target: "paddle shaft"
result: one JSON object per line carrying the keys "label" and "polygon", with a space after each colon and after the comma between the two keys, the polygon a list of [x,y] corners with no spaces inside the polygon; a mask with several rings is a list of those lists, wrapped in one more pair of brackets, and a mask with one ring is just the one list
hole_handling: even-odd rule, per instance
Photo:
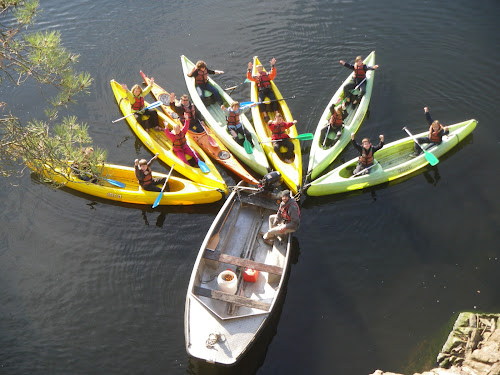
{"label": "paddle shaft", "polygon": [[141,111],[134,112],[122,117],[112,121],[112,123],[115,123],[122,120],[127,118],[135,114],[136,113],[155,108],[161,105],[162,104],[161,101],[157,101],[140,110]]}
{"label": "paddle shaft", "polygon": [[82,171],[72,166],[70,168],[75,171],[79,172],[81,174],[89,175],[90,177],[94,177],[98,179],[102,179],[108,181],[109,183],[118,187],[123,188],[126,186],[124,183],[114,180],[110,179],[100,176],[94,175],[90,172]]}
{"label": "paddle shaft", "polygon": [[286,98],[270,100],[259,102],[246,102],[240,103],[241,108],[242,107],[255,104],[268,104],[272,102],[278,101],[282,101],[290,99],[294,99],[296,98],[295,94],[294,96]]}
{"label": "paddle shaft", "polygon": [[437,157],[436,157],[431,153],[424,149],[417,140],[406,127],[403,127],[403,130],[405,130],[411,138],[421,149],[424,153],[426,160],[433,166],[440,162],[439,161]]}
{"label": "paddle shaft", "polygon": [[218,244],[220,236],[219,235],[220,232],[224,226],[225,223],[233,207],[236,200],[233,200],[233,201],[230,208],[227,213],[219,229],[216,233],[209,241],[206,248],[210,250],[214,251]]}
{"label": "paddle shaft", "polygon": [[263,143],[267,143],[283,141],[284,139],[288,139],[293,140],[293,139],[302,140],[312,140],[314,136],[313,135],[312,133],[303,133],[305,134],[301,134],[296,137],[292,137],[281,139],[272,140],[259,142],[262,144]]}
{"label": "paddle shaft", "polygon": [[348,178],[353,178],[363,173],[368,170],[369,170],[375,166],[376,164],[380,164],[379,163],[378,161],[374,161],[376,162],[371,166],[362,170],[351,176]]}
{"label": "paddle shaft", "polygon": [[152,207],[153,208],[157,207],[158,206],[160,202],[164,191],[166,187],[170,177],[175,165],[175,162],[171,167],[171,168],[163,186],[161,190]]}
{"label": "paddle shaft", "polygon": [[[351,94],[356,90],[365,82],[367,78],[365,77],[354,89],[350,90],[350,94]],[[346,96],[340,103],[335,106],[336,107],[340,106],[345,101],[346,101],[349,96]]]}

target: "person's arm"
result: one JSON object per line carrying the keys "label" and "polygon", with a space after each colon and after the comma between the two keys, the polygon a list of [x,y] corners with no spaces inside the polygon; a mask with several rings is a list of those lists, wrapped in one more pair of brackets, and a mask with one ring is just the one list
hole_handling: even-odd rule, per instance
{"label": "person's arm", "polygon": [[360,152],[362,151],[362,146],[358,144],[357,143],[354,138],[355,134],[353,133],[351,133],[351,142],[354,148],[355,147],[359,153]]}
{"label": "person's arm", "polygon": [[150,159],[148,163],[147,162],[148,167],[151,166],[152,163],[158,158],[159,154],[160,153],[156,153],[154,157]]}
{"label": "person's arm", "polygon": [[373,153],[374,153],[379,150],[384,146],[384,135],[380,135],[379,138],[380,138],[380,142],[377,146],[373,146]]}
{"label": "person's arm", "polygon": [[193,67],[192,71],[186,75],[189,77],[193,77],[193,78],[197,76],[198,74],[198,69],[197,71],[196,67]]}
{"label": "person's arm", "polygon": [[425,113],[426,119],[429,125],[431,125],[433,121],[433,120],[429,111],[428,107],[424,107],[424,111]]}
{"label": "person's arm", "polygon": [[379,65],[369,66],[365,64],[364,67],[365,71],[370,70],[374,70],[378,69]]}
{"label": "person's arm", "polygon": [[254,82],[257,82],[257,79],[252,76],[252,70],[253,66],[252,62],[249,62],[248,64],[247,75],[247,79]]}
{"label": "person's arm", "polygon": [[271,72],[269,74],[269,78],[270,80],[274,80],[276,76],[277,72],[274,63],[273,65],[273,60],[275,63],[275,59],[271,60]]}
{"label": "person's arm", "polygon": [[138,166],[138,159],[135,159],[135,163],[134,168],[136,178],[140,181],[142,181],[143,180],[145,176],[141,169]]}
{"label": "person's arm", "polygon": [[297,207],[295,204],[291,204],[288,210],[288,214],[290,217],[290,222],[284,225],[286,226],[283,226],[287,229],[295,230],[299,227],[300,219]]}
{"label": "person's arm", "polygon": [[343,61],[344,60],[340,60],[340,64],[341,64],[345,67],[349,69],[354,70],[354,65],[352,65]]}
{"label": "person's arm", "polygon": [[184,125],[182,129],[181,130],[181,131],[184,136],[187,132],[189,127],[190,121],[189,119],[185,119]]}
{"label": "person's arm", "polygon": [[168,124],[165,120],[164,122],[164,132],[166,136],[169,140],[173,142],[174,138],[174,137],[173,133],[171,133],[168,127]]}

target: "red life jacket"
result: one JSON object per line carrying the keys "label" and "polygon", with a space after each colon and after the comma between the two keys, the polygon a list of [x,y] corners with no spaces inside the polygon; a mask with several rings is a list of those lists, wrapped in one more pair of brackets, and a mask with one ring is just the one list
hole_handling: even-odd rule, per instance
{"label": "red life jacket", "polygon": [[182,106],[184,113],[187,113],[189,117],[189,120],[194,120],[196,117],[195,107],[194,104],[189,105],[186,107],[187,106]]}
{"label": "red life jacket", "polygon": [[294,199],[291,203],[283,205],[283,206],[279,208],[280,214],[280,216],[284,219],[285,223],[289,223],[291,221],[291,217],[289,216],[288,211],[289,208],[291,204],[296,205],[299,216],[299,220],[300,218],[300,208],[295,200]]}
{"label": "red life jacket", "polygon": [[229,114],[227,118],[227,125],[234,126],[235,126],[240,123],[239,114],[239,112],[235,112],[231,109],[229,109]]}
{"label": "red life jacket", "polygon": [[257,86],[259,90],[262,90],[267,88],[271,86],[271,81],[267,72],[262,71],[261,74],[256,76],[257,80]]}
{"label": "red life jacket", "polygon": [[440,135],[441,130],[442,132],[443,127],[444,126],[440,125],[438,130],[436,131],[432,128],[432,124],[430,127],[430,134],[429,138],[430,142],[435,143],[441,143],[442,139],[442,135]]}
{"label": "red life jacket", "polygon": [[201,85],[205,84],[208,80],[208,72],[206,68],[205,69],[204,71],[198,70],[197,69],[197,74],[195,78],[195,84],[197,85]]}
{"label": "red life jacket", "polygon": [[354,66],[354,78],[359,80],[363,80],[366,76],[366,71],[365,73],[364,66],[366,65],[362,64],[361,66],[358,66],[356,63]]}
{"label": "red life jacket", "polygon": [[150,166],[149,168],[148,166],[146,171],[149,173],[147,173],[142,181],[140,179],[139,182],[141,186],[148,185],[152,183],[152,176]]}
{"label": "red life jacket", "polygon": [[373,148],[371,145],[370,148],[368,151],[363,147],[362,148],[362,153],[360,157],[359,156],[359,161],[364,165],[369,165],[373,164],[374,160],[373,153]]}
{"label": "red life jacket", "polygon": [[342,126],[343,122],[342,114],[340,112],[340,114],[336,111],[334,111],[329,120],[329,124],[333,125],[334,128],[338,128]]}
{"label": "red life jacket", "polygon": [[143,109],[144,105],[144,97],[142,96],[138,97],[134,96],[135,100],[134,104],[133,102],[131,108],[135,111],[139,111],[139,110]]}
{"label": "red life jacket", "polygon": [[184,145],[185,145],[187,141],[186,140],[185,134],[182,133],[182,131],[177,134],[174,134],[173,147],[178,149],[182,149]]}
{"label": "red life jacket", "polygon": [[272,139],[280,139],[289,138],[288,134],[286,134],[286,127],[284,122],[282,122],[279,124],[273,121],[271,129],[272,131]]}

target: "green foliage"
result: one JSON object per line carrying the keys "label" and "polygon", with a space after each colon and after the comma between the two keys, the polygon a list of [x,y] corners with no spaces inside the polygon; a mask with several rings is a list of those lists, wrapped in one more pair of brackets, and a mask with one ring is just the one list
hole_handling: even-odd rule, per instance
{"label": "green foliage", "polygon": [[[88,134],[88,125],[78,124],[76,117],[67,117],[57,122],[60,110],[75,102],[75,96],[82,93],[87,93],[92,81],[89,73],[74,71],[79,56],[69,52],[62,46],[60,33],[55,31],[27,32],[28,26],[33,24],[37,15],[41,12],[38,1],[0,0],[0,85],[9,83],[16,86],[21,86],[28,81],[36,82],[47,105],[44,111],[46,119],[34,119],[23,124],[15,114],[10,113],[8,102],[0,102],[0,174],[5,177],[21,175],[26,165],[40,173],[48,166],[54,170],[67,170],[67,160],[81,162],[83,157],[82,151],[93,141]],[[104,162],[105,152],[97,148],[86,162],[94,174],[99,172],[98,164]],[[52,96],[46,95],[49,91]]]}

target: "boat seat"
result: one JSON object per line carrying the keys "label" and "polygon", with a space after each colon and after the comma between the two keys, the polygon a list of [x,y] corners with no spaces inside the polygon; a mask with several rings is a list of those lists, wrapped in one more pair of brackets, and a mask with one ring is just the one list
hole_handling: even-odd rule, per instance
{"label": "boat seat", "polygon": [[265,311],[270,311],[271,304],[242,296],[235,295],[216,290],[204,288],[198,286],[194,286],[193,293],[196,295],[226,302],[257,309]]}
{"label": "boat seat", "polygon": [[248,259],[241,258],[225,254],[223,254],[219,251],[213,251],[206,248],[203,257],[206,259],[214,260],[219,262],[243,267],[252,269],[277,275],[282,275],[283,271],[283,267],[274,266],[258,262]]}

